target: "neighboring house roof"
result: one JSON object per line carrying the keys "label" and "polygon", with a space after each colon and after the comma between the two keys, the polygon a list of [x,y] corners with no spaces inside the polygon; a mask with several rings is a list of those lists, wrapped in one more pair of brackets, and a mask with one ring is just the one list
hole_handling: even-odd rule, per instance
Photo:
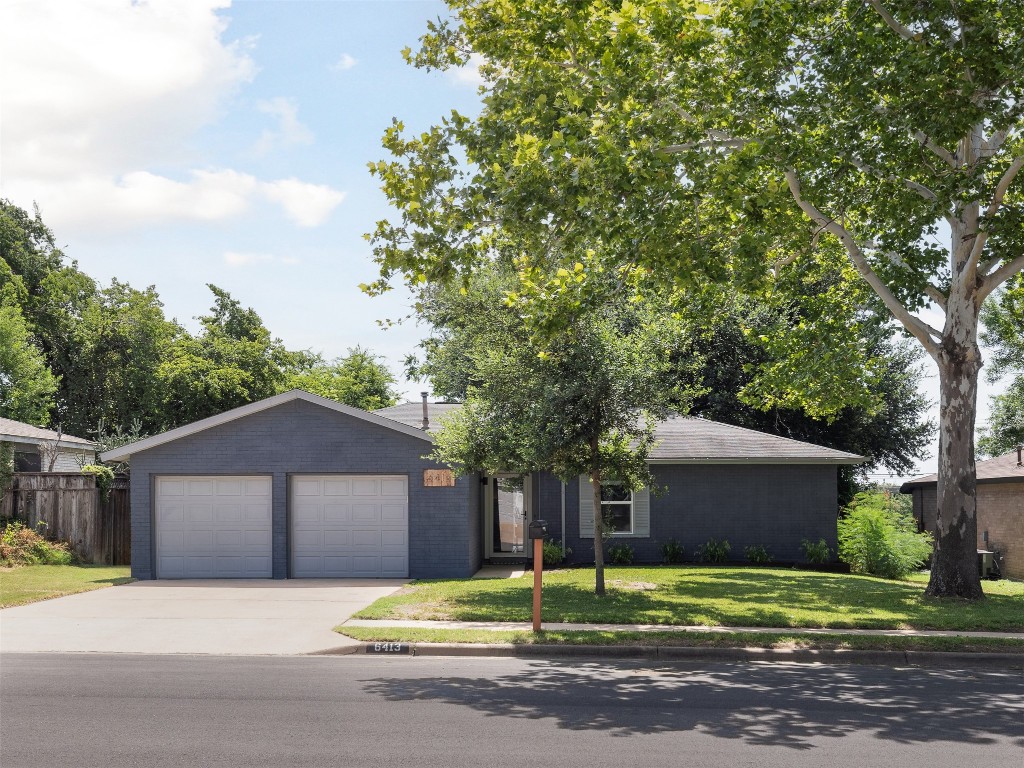
{"label": "neighboring house roof", "polygon": [[[1016,450],[994,458],[978,462],[976,466],[978,483],[987,483],[1024,482],[1024,466],[1018,462],[1018,454]],[[937,473],[914,478],[904,483],[900,489],[900,493],[910,493],[914,488],[931,486],[937,484]]]}
{"label": "neighboring house roof", "polygon": [[[407,402],[393,406],[373,411],[374,413],[410,426],[421,428],[423,417],[423,402]],[[460,409],[463,405],[459,403],[428,403],[428,431],[434,431],[441,426],[440,419],[444,416]]]}
{"label": "neighboring house roof", "polygon": [[[856,464],[867,460],[858,455],[740,427],[694,417],[674,416],[659,422],[655,431],[656,445],[650,455],[651,463],[699,463],[703,462],[724,463],[815,463]],[[422,402],[408,402],[374,412],[418,428],[422,423]],[[462,407],[456,403],[429,403],[428,408],[429,431],[438,428],[440,418]]]}
{"label": "neighboring house roof", "polygon": [[236,408],[168,431],[143,440],[107,451],[100,455],[103,461],[124,461],[132,455],[230,422],[235,420],[297,400],[304,401],[380,426],[430,442],[432,438],[424,431],[383,416],[339,403],[333,400],[299,390],[291,390],[284,393]]}
{"label": "neighboring house roof", "polygon": [[6,418],[0,418],[0,442],[7,442],[37,446],[40,441],[59,441],[58,445],[65,448],[86,449],[96,448],[96,443],[79,437],[65,434],[60,434],[56,431],[43,428]]}

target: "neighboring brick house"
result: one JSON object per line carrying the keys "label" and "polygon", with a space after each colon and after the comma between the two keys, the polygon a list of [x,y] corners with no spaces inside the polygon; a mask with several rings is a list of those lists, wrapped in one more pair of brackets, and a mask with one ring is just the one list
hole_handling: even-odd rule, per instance
{"label": "neighboring brick house", "polygon": [[16,472],[50,472],[50,460],[53,459],[52,472],[78,472],[83,465],[94,463],[96,459],[96,444],[88,440],[5,418],[0,418],[0,443],[6,442],[12,444],[14,449],[14,468]]}
{"label": "neighboring brick house", "polygon": [[[1024,470],[1020,447],[1015,451],[977,463],[977,548],[985,550],[996,550],[1003,556],[1003,575],[1015,579],[1024,579]],[[937,510],[937,476],[933,474],[912,479],[899,488],[902,493],[912,494],[914,515],[921,530],[935,531]]]}
{"label": "neighboring brick house", "polygon": [[[136,578],[231,577],[268,578],[323,577],[469,577],[486,561],[522,561],[530,556],[524,530],[532,519],[547,519],[550,536],[573,549],[572,562],[593,561],[593,505],[586,478],[565,485],[548,473],[473,473],[459,478],[428,458],[439,418],[460,405],[409,403],[370,413],[296,389],[102,454],[105,460],[132,460],[132,573]],[[763,544],[778,561],[802,559],[801,539],[825,539],[835,550],[837,510],[837,465],[861,462],[860,456],[700,419],[676,417],[660,423],[651,462],[661,494],[606,486],[602,508],[615,530],[613,537],[633,545],[638,562],[660,562],[662,544],[674,538],[689,553],[712,537],[729,540],[737,557],[746,545]]]}

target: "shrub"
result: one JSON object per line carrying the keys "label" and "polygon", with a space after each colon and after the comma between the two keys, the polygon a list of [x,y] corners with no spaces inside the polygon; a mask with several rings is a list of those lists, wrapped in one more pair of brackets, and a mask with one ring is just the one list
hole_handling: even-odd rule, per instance
{"label": "shrub", "polygon": [[829,562],[831,557],[831,550],[826,541],[820,538],[818,542],[813,542],[804,538],[801,542],[801,547],[808,562],[812,564],[825,564]]}
{"label": "shrub", "polygon": [[11,521],[6,524],[0,534],[0,565],[9,566],[39,564],[68,565],[74,560],[68,544],[62,542],[49,542],[40,534],[46,523],[40,523],[39,531],[27,528],[19,521]]}
{"label": "shrub", "polygon": [[892,579],[902,578],[923,565],[932,551],[932,537],[930,533],[918,533],[916,521],[903,502],[894,502],[886,493],[859,493],[848,507],[846,516],[838,522],[839,558],[849,564],[853,572],[869,574]]}
{"label": "shrub", "polygon": [[762,565],[771,562],[771,556],[767,549],[762,545],[749,545],[744,550],[744,554],[748,561],[754,564]]}
{"label": "shrub", "polygon": [[561,564],[564,560],[572,552],[571,548],[566,547],[563,549],[562,545],[556,542],[544,540],[543,544],[542,557],[544,566],[556,566]]}
{"label": "shrub", "polygon": [[102,501],[104,502],[108,501],[111,489],[115,476],[114,471],[109,467],[101,465],[90,464],[82,467],[81,472],[84,474],[90,474],[94,476]]}
{"label": "shrub", "polygon": [[618,565],[629,565],[633,563],[634,557],[634,552],[633,547],[628,544],[621,544],[613,545],[608,548],[608,559],[611,564]]}
{"label": "shrub", "polygon": [[676,539],[671,539],[661,545],[662,561],[667,564],[676,564],[684,561],[685,555],[683,546]]}
{"label": "shrub", "polygon": [[731,546],[727,540],[718,541],[713,538],[696,549],[696,559],[702,562],[713,563],[722,563],[726,561]]}

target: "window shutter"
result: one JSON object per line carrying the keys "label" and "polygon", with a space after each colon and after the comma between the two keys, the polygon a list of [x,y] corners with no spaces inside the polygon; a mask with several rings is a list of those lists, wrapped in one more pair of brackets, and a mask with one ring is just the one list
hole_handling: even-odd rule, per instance
{"label": "window shutter", "polygon": [[579,479],[579,515],[580,537],[590,539],[594,538],[594,516],[593,493],[593,486],[588,475],[581,475]]}
{"label": "window shutter", "polygon": [[650,537],[650,491],[644,488],[633,493],[634,536],[639,537]]}

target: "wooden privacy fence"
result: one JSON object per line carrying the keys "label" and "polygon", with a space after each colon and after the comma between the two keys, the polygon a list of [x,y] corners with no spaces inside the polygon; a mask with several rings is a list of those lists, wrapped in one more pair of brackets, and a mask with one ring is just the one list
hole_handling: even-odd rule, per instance
{"label": "wooden privacy fence", "polygon": [[80,560],[86,563],[113,565],[130,565],[130,502],[128,477],[115,477],[106,502],[102,499],[94,477],[78,473],[15,473],[13,487],[5,496],[0,514],[20,520],[28,527],[35,528],[40,521],[46,524],[44,535],[49,539],[69,542]]}

